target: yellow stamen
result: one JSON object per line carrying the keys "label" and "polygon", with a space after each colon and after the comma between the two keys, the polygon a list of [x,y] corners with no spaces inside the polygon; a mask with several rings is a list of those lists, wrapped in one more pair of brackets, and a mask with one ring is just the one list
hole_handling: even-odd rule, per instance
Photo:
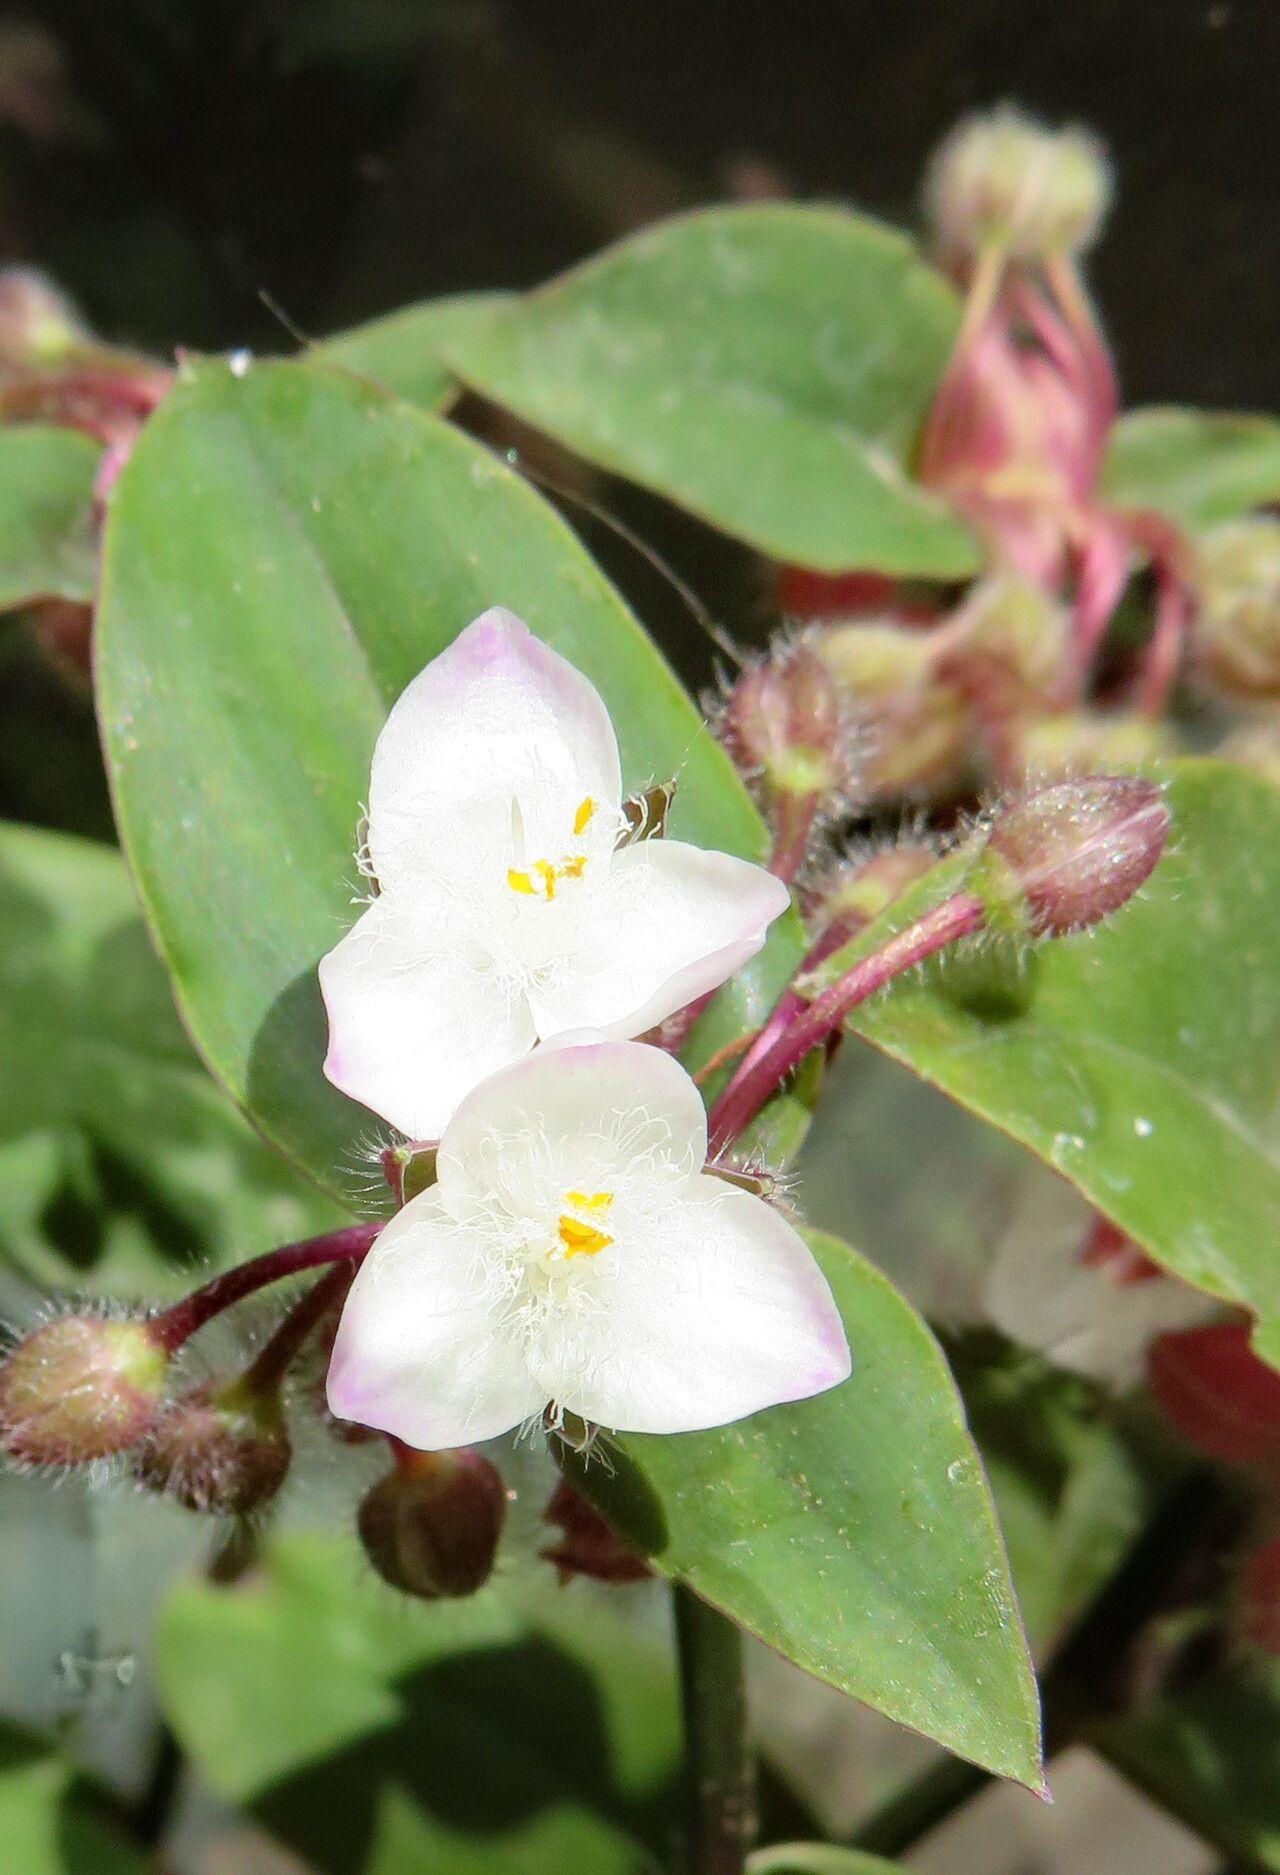
{"label": "yellow stamen", "polygon": [[609,1192],[598,1192],[590,1194],[581,1191],[573,1190],[566,1193],[566,1201],[579,1210],[584,1210],[595,1216],[607,1214],[613,1202],[613,1194]]}
{"label": "yellow stamen", "polygon": [[576,811],[573,824],[573,831],[575,835],[580,835],[585,829],[594,815],[596,804],[593,797],[587,796],[579,805]]}
{"label": "yellow stamen", "polygon": [[593,1226],[564,1213],[558,1220],[558,1236],[567,1258],[577,1255],[595,1255],[613,1243],[613,1238]]}
{"label": "yellow stamen", "polygon": [[557,873],[556,868],[549,862],[545,860],[534,861],[532,870],[537,873],[543,883],[545,898],[549,901],[554,898]]}
{"label": "yellow stamen", "polygon": [[577,879],[582,877],[587,861],[585,855],[575,855],[566,858],[559,869],[559,876]]}
{"label": "yellow stamen", "polygon": [[507,883],[512,890],[525,895],[536,896],[537,891],[529,872],[513,869],[509,869],[507,873]]}

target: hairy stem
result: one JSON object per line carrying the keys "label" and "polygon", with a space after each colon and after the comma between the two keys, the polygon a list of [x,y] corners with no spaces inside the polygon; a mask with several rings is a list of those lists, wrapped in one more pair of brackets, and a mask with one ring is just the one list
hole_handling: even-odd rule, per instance
{"label": "hairy stem", "polygon": [[269,1393],[278,1385],[311,1333],[329,1312],[344,1298],[355,1272],[349,1258],[332,1267],[308,1289],[285,1315],[245,1372],[244,1383],[252,1393]]}
{"label": "hairy stem", "polygon": [[746,1736],[746,1702],[742,1634],[730,1619],[679,1582],[672,1588],[685,1728],[687,1772],[689,1784],[688,1875],[742,1875],[755,1825],[754,1773]]}
{"label": "hairy stem", "polygon": [[804,1057],[838,1028],[849,1012],[897,977],[961,937],[980,929],[986,917],[982,900],[972,893],[957,893],[915,921],[796,1012],[780,1033],[774,1033],[772,1023],[766,1025],[767,1045],[752,1049],[714,1104],[709,1118],[710,1156],[714,1158],[738,1137]]}
{"label": "hairy stem", "polygon": [[168,1352],[175,1352],[204,1324],[245,1297],[274,1282],[309,1270],[365,1255],[383,1227],[382,1221],[352,1226],[284,1246],[227,1271],[152,1318],[150,1328],[158,1344]]}

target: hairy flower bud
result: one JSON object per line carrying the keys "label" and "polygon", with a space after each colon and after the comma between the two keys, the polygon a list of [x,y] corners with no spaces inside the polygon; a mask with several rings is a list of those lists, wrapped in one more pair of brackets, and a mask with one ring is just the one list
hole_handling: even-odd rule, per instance
{"label": "hairy flower bud", "polygon": [[820,956],[829,955],[870,924],[912,884],[935,864],[939,853],[930,843],[923,841],[883,849],[866,857],[847,861],[827,879],[814,907],[813,923],[819,934]]}
{"label": "hairy flower bud", "polygon": [[477,1591],[489,1578],[505,1518],[507,1498],[501,1475],[492,1464],[471,1448],[420,1453],[395,1443],[397,1465],[362,1499],[357,1524],[365,1552],[381,1577],[402,1592],[425,1600],[465,1597]]}
{"label": "hairy flower bud", "polygon": [[969,693],[979,692],[1015,709],[1048,698],[1061,676],[1067,654],[1068,626],[1065,610],[1043,589],[1016,575],[996,575],[977,584],[952,622],[958,643],[945,665]]}
{"label": "hairy flower bud", "polygon": [[1056,784],[1011,803],[998,813],[970,886],[985,898],[995,923],[1010,910],[1033,936],[1062,936],[1096,924],[1126,903],[1153,871],[1166,842],[1170,818],[1158,786],[1140,777],[1100,777]]}
{"label": "hairy flower bud", "polygon": [[1280,519],[1262,516],[1224,523],[1205,534],[1198,543],[1196,575],[1198,614],[1195,630],[1195,654],[1199,672],[1208,683],[1233,698],[1268,699],[1280,696]]}
{"label": "hairy flower bud", "polygon": [[735,684],[724,715],[724,741],[742,770],[760,773],[770,793],[809,796],[824,794],[844,781],[840,700],[829,668],[810,646],[803,643],[777,648],[766,657],[746,668]]}
{"label": "hairy flower bud", "polygon": [[561,1478],[544,1513],[543,1522],[561,1527],[561,1539],[538,1553],[556,1567],[562,1584],[577,1574],[616,1584],[637,1582],[648,1578],[651,1572],[642,1555],[617,1536],[602,1517],[567,1480]]}
{"label": "hairy flower bud", "polygon": [[1082,253],[1094,243],[1110,202],[1111,181],[1103,145],[1083,129],[1049,130],[1013,107],[1002,106],[986,114],[964,119],[946,138],[932,160],[926,182],[926,207],[940,249],[947,258],[967,261],[984,249],[1000,249],[1023,262]]}
{"label": "hairy flower bud", "polygon": [[1194,1447],[1216,1460],[1245,1465],[1280,1463],[1280,1375],[1260,1360],[1249,1346],[1249,1324],[1235,1319],[1163,1334],[1153,1343],[1148,1355],[1148,1377],[1153,1393],[1171,1423]]}
{"label": "hairy flower bud", "polygon": [[21,1339],[0,1365],[0,1449],[12,1459],[31,1465],[66,1466],[111,1457],[137,1444],[152,1426],[158,1413],[169,1360],[145,1321],[113,1320],[89,1314],[72,1314],[50,1321]]}
{"label": "hairy flower bud", "polygon": [[880,621],[827,628],[813,643],[832,674],[843,703],[865,747],[861,775],[870,793],[879,800],[911,798],[943,791],[955,783],[965,768],[969,741],[969,713],[961,690],[938,675],[933,633],[890,622]]}
{"label": "hairy flower bud", "polygon": [[292,1452],[278,1390],[257,1390],[242,1379],[221,1385],[202,1385],[166,1407],[146,1436],[135,1458],[135,1474],[147,1488],[171,1496],[193,1512],[243,1516],[274,1498],[288,1473]]}

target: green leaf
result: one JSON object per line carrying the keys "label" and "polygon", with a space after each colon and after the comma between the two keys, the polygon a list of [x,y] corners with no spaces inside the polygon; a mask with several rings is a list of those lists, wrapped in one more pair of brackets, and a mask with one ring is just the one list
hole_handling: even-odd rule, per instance
{"label": "green leaf", "polygon": [[[759,859],[765,832],[731,766],[648,638],[551,507],[487,451],[444,423],[315,364],[254,365],[240,379],[218,364],[190,370],[145,429],[113,499],[99,621],[100,706],[121,831],[159,948],[170,968],[188,1025],[208,1063],[267,1133],[331,1188],[347,1183],[370,1117],[323,1082],[324,1024],[314,967],[353,918],[355,831],[375,737],[392,700],[486,606],[506,603],[596,682],[613,714],[629,787],[680,771],[673,834]],[[800,955],[799,921],[788,918],[726,997],[730,1034],[756,1021]]]}
{"label": "green leaf", "polygon": [[94,482],[102,452],[100,444],[70,429],[32,425],[0,427],[0,610],[8,610],[48,596],[88,602],[94,597],[97,571],[96,524],[93,509]]}
{"label": "green leaf", "polygon": [[1276,1774],[1277,1740],[1280,1736],[1280,1662],[1255,1653],[1197,1676],[1193,1684],[1161,1695],[1137,1711],[1093,1729],[1089,1740],[1125,1777],[1196,1832],[1232,1856],[1241,1856],[1262,1869],[1280,1871],[1280,1782]]}
{"label": "green leaf", "polygon": [[958,304],[946,281],[922,263],[907,238],[865,217],[827,208],[770,205],[712,209],[657,224],[525,298],[444,348],[463,381],[592,461],[665,495],[721,529],[782,560],[829,571],[861,568],[957,579],[978,570],[979,550],[963,525],[909,477],[911,453],[958,328]]}
{"label": "green leaf", "polygon": [[748,1875],[883,1875],[901,1866],[874,1855],[833,1845],[818,1843],[776,1844],[756,1851],[747,1860]]}
{"label": "green leaf", "polygon": [[0,1833],[5,1867],[16,1875],[147,1875],[149,1860],[92,1808],[92,1796],[67,1759],[6,1725],[0,1724]]}
{"label": "green leaf", "polygon": [[1110,500],[1127,507],[1154,508],[1187,527],[1206,526],[1280,499],[1280,423],[1272,417],[1158,407],[1130,412],[1116,424],[1104,473],[1104,491]]}
{"label": "green leaf", "polygon": [[837,1239],[810,1235],[844,1319],[855,1358],[852,1379],[824,1395],[709,1432],[668,1437],[627,1436],[606,1442],[606,1463],[565,1460],[611,1521],[657,1562],[805,1670],[993,1771],[1039,1785],[1039,1734],[1036,1692],[1004,1553],[982,1472],[946,1362],[927,1328],[880,1273]]}
{"label": "green leaf", "polygon": [[[1280,908],[1280,789],[1225,763],[1195,760],[1169,765],[1170,846],[1150,881],[1132,902],[1096,932],[1040,945],[1015,995],[995,999],[962,959],[901,983],[856,1014],[854,1030],[1042,1157],[1176,1276],[1210,1294],[1247,1306],[1261,1318],[1257,1346],[1267,1359],[1280,1362],[1280,1167],[1271,1126],[1280,1089],[1280,956],[1274,936]],[[954,862],[946,862],[855,948],[865,951],[941,890]],[[835,972],[856,955],[853,946],[829,966]]]}
{"label": "green leaf", "polygon": [[122,862],[115,850],[65,835],[0,825],[0,1152],[0,1249],[40,1284],[84,1286],[134,1293],[172,1289],[193,1263],[225,1262],[324,1227],[337,1213],[253,1136],[202,1068],[181,1028],[164,972],[151,951]]}
{"label": "green leaf", "polygon": [[193,1581],[181,1587],[160,1616],[159,1663],[166,1710],[201,1773],[227,1798],[253,1802],[260,1820],[313,1865],[338,1875],[406,1869],[551,1871],[557,1844],[573,1866],[609,1875],[646,1866],[638,1843],[664,1830],[680,1759],[680,1726],[669,1649],[624,1626],[605,1606],[513,1584],[494,1584],[470,1601],[430,1605],[389,1596],[364,1570],[353,1541],[298,1535],[273,1541],[255,1578],[231,1590]]}
{"label": "green leaf", "polygon": [[442,347],[465,338],[507,303],[509,295],[475,293],[415,304],[309,346],[307,355],[318,363],[331,365],[371,381],[410,402],[432,410],[445,408],[458,393],[457,379],[442,361]]}

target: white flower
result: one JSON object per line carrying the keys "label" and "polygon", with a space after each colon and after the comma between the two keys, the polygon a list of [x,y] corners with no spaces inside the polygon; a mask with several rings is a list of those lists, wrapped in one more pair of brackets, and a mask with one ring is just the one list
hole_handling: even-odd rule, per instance
{"label": "white flower", "polygon": [[370,786],[367,849],[381,894],[319,967],[331,1034],[325,1072],[336,1085],[411,1136],[435,1139],[462,1098],[487,1075],[528,1053],[537,1042],[584,1027],[620,1038],[636,1036],[724,981],[761,948],[769,925],[790,902],[786,888],[762,867],[665,838],[618,846],[624,825],[618,745],[604,704],[591,683],[508,612],[495,608],[477,619],[407,687],[376,741]]}
{"label": "white flower", "polygon": [[328,1400],[337,1415],[393,1433],[420,1450],[452,1447],[496,1436],[551,1404],[614,1429],[668,1434],[726,1423],[775,1403],[807,1397],[842,1381],[851,1370],[847,1340],[827,1283],[798,1232],[763,1200],[706,1172],[707,1122],[698,1089],[674,1057],[643,1043],[574,1039],[546,1047],[486,1081],[462,1103],[440,1140],[437,1184],[410,1201],[385,1227],[359,1270],[343,1311],[328,1378]]}

